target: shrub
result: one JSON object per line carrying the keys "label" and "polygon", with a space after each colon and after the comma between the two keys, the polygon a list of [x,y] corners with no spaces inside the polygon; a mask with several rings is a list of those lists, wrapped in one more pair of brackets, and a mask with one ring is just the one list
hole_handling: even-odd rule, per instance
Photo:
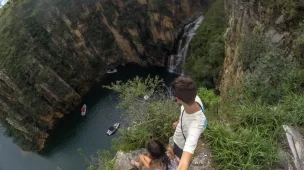
{"label": "shrub", "polygon": [[[201,88],[198,88],[198,94],[197,94],[201,99],[203,103],[205,108],[205,112],[204,113],[207,118],[208,121],[212,121],[218,119],[219,119],[218,110],[219,109],[220,97],[216,95],[214,90],[209,90],[203,87],[199,87]],[[223,118],[222,116],[221,114],[221,118]]]}
{"label": "shrub", "polygon": [[261,2],[262,6],[267,10],[272,10],[274,15],[283,14],[287,17],[290,18],[294,17],[298,15],[301,15],[301,8],[303,8],[304,6],[304,2],[301,0],[268,0],[270,1],[265,1]]}
{"label": "shrub", "polygon": [[236,120],[236,126],[245,127],[255,128],[261,131],[265,132],[263,137],[268,139],[271,140],[275,141],[279,138],[283,131],[282,126],[283,124],[287,124],[290,120],[291,116],[290,116],[284,112],[283,108],[279,106],[271,106],[264,104],[260,102],[251,102],[247,101],[247,102],[240,105],[238,105],[238,107],[235,112]]}
{"label": "shrub", "polygon": [[[221,117],[210,119],[208,127],[204,132],[204,137],[210,145],[213,157],[216,162],[219,169],[258,169],[269,168],[277,164],[281,157],[278,151],[279,141],[278,139],[283,136],[281,125],[288,122],[288,119],[294,116],[300,118],[301,111],[298,115],[288,115],[280,106],[276,106],[276,110],[274,106],[267,105],[257,101],[253,102],[249,100],[244,100],[241,102],[225,102],[221,101],[222,108],[221,113]],[[198,94],[203,100],[205,105],[214,108],[219,101],[219,99],[212,90],[208,90],[204,88],[199,88]],[[227,124],[218,123],[223,121],[225,114],[229,115],[229,121],[224,120]],[[290,106],[294,108],[300,108],[300,106],[296,107]],[[211,114],[207,116],[210,118]],[[293,102],[295,103],[301,103],[300,102]]]}
{"label": "shrub", "polygon": [[303,67],[304,61],[304,26],[302,23],[301,28],[302,30],[298,36],[298,37],[295,42],[295,56],[298,61],[299,61],[300,65],[302,65]]}
{"label": "shrub", "polygon": [[242,63],[242,66],[244,70],[248,69],[250,70],[254,70],[256,65],[256,60],[262,57],[263,57],[263,55],[267,53],[270,48],[269,42],[267,42],[265,38],[262,36],[258,34],[248,33],[250,34],[245,34],[242,38],[240,44],[239,53],[239,57]]}
{"label": "shrub", "polygon": [[[164,82],[157,77],[153,78],[149,77],[144,80],[138,77],[137,77],[132,80],[130,80],[125,83],[117,82],[115,85],[114,83],[110,86],[106,86],[106,88],[113,90],[119,93],[120,102],[118,107],[125,110],[124,116],[127,121],[128,119],[129,128],[122,130],[121,129],[122,137],[114,142],[113,149],[118,150],[120,149],[126,151],[137,149],[145,146],[145,142],[151,139],[157,139],[165,143],[169,142],[168,141],[169,137],[173,135],[172,123],[178,119],[178,111],[179,111],[177,103],[172,100],[167,88],[163,83]],[[150,97],[146,100],[144,98],[145,94]]]}
{"label": "shrub", "polygon": [[243,69],[248,69],[245,75],[243,88],[240,93],[246,98],[253,100],[257,100],[259,99],[263,102],[270,103],[274,103],[280,100],[284,96],[290,92],[294,92],[299,90],[303,80],[302,76],[304,72],[297,66],[295,62],[288,58],[286,56],[282,50],[271,45],[269,41],[262,37],[258,35],[253,34],[249,34],[244,36],[240,48],[240,58],[242,62]]}
{"label": "shrub", "polygon": [[252,128],[239,128],[234,130],[228,126],[217,123],[213,123],[208,126],[209,127],[204,133],[206,138],[209,142],[211,146],[214,159],[217,161],[219,169],[235,169],[252,170],[261,169],[266,167],[270,167],[274,164],[278,162],[279,158],[277,144],[272,141],[264,137],[265,131],[260,131],[256,129]]}
{"label": "shrub", "polygon": [[79,148],[78,151],[80,155],[84,157],[86,164],[88,164],[88,166],[87,170],[115,170],[115,166],[114,165],[115,161],[115,157],[112,155],[110,151],[106,150],[99,150],[97,151],[97,155],[93,156],[92,154],[90,158],[87,158],[84,154],[81,148]]}
{"label": "shrub", "polygon": [[269,132],[266,137],[269,138],[278,139],[282,133],[282,125],[286,124],[289,125],[293,125],[295,126],[304,124],[304,113],[303,109],[301,109],[304,105],[304,96],[296,94],[291,94],[286,96],[278,103],[274,105],[268,105],[264,103],[260,102],[253,102],[247,101],[242,104],[238,105],[237,109],[235,110],[236,122],[237,126],[248,127],[256,127]]}
{"label": "shrub", "polygon": [[[288,117],[288,123],[286,124],[293,125],[304,125],[304,108],[303,110],[304,104],[304,97],[303,93],[299,94],[297,94],[291,93],[283,98],[283,100],[279,103],[283,109],[281,110],[284,110],[284,116],[287,117]],[[286,114],[287,113],[289,114]]]}
{"label": "shrub", "polygon": [[301,126],[304,124],[304,113],[303,109],[304,105],[304,95],[292,93],[283,97],[282,100],[274,104],[270,105],[260,101],[255,101],[245,100],[241,103],[232,103],[233,110],[232,121],[225,125],[214,121],[208,127],[204,133],[211,146],[213,155],[220,169],[268,169],[276,165],[281,158],[278,148],[286,144],[282,142],[285,137],[282,125]]}
{"label": "shrub", "polygon": [[203,87],[199,87],[201,88],[198,88],[198,95],[202,100],[203,103],[206,108],[212,110],[212,109],[216,109],[216,108],[218,105],[220,101],[220,100],[219,96],[216,95],[214,91],[215,90],[209,90]]}
{"label": "shrub", "polygon": [[158,9],[162,10],[161,11],[165,10],[166,7],[165,0],[153,0],[153,3],[157,5]]}
{"label": "shrub", "polygon": [[[277,164],[280,159],[280,155],[278,151],[279,146],[285,144],[281,142],[284,135],[282,125],[285,124],[295,126],[302,126],[304,122],[303,109],[304,97],[301,92],[303,87],[303,77],[304,71],[293,61],[289,58],[285,56],[284,52],[276,47],[271,46],[269,41],[259,35],[249,34],[243,37],[240,48],[240,59],[246,72],[242,87],[234,89],[227,101],[220,103],[223,108],[220,114],[229,115],[225,125],[221,124],[219,120],[213,120],[204,133],[206,138],[210,143],[213,155],[220,169],[268,169]],[[222,117],[220,119],[222,123]]]}

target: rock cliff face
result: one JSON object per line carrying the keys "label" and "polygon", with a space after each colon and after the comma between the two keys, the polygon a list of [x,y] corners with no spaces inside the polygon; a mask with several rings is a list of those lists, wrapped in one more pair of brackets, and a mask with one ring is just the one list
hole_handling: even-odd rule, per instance
{"label": "rock cliff face", "polygon": [[[131,164],[131,160],[134,160],[139,161],[139,154],[145,154],[146,156],[147,152],[146,149],[140,149],[138,150],[133,151],[129,152],[126,152],[118,151],[115,158],[115,162],[114,166],[116,170],[138,170],[138,168],[137,168]],[[189,169],[192,170],[214,170],[216,169],[212,163],[210,150],[209,150],[205,148],[202,148],[198,149],[197,155],[196,153],[193,159]],[[148,170],[144,167],[142,167],[141,170]]]}
{"label": "rock cliff face", "polygon": [[165,66],[166,56],[171,50],[179,32],[185,24],[197,18],[207,8],[208,0],[202,0],[197,1],[191,0],[171,1],[155,0],[85,0],[61,1],[57,0],[38,2],[31,0],[20,1],[12,0],[0,10],[0,95],[0,115],[2,124],[7,128],[7,134],[14,137],[23,150],[31,150],[38,151],[42,149],[51,129],[55,127],[56,123],[81,102],[81,96],[86,93],[90,86],[105,74],[107,69],[111,69],[120,64],[128,62],[133,62],[143,65],[156,65]]}
{"label": "rock cliff face", "polygon": [[[243,0],[234,0],[232,1],[226,0],[227,8],[230,14],[229,27],[226,32],[225,37],[226,54],[224,63],[221,83],[220,88],[221,95],[225,97],[227,93],[231,88],[242,84],[245,75],[251,74],[254,70],[244,67],[244,66],[240,58],[240,47],[243,39],[246,34],[257,33],[268,40],[269,44],[283,51],[286,57],[295,58],[296,45],[299,41],[298,37],[300,37],[303,32],[302,21],[303,21],[304,3],[303,1],[296,0],[286,1],[279,1],[273,0],[262,2],[258,0],[251,0],[247,1]],[[303,55],[298,57],[303,58]]]}
{"label": "rock cliff face", "polygon": [[[210,149],[203,141],[199,141],[191,164],[189,169],[192,170],[214,170],[216,169],[212,160],[212,157]],[[118,151],[115,156],[114,169],[119,170],[135,170],[139,169],[132,165],[130,161],[133,160],[139,161],[139,154],[143,154],[145,155],[147,154],[147,150],[142,148],[142,149],[137,150],[129,152]],[[174,147],[173,146],[174,144],[173,137],[170,137],[169,140],[168,146]],[[146,170],[146,168],[145,167],[141,167],[142,170]]]}

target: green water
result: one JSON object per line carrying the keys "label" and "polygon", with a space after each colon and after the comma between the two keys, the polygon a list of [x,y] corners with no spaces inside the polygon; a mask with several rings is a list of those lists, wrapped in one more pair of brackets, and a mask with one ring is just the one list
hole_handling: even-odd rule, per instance
{"label": "green water", "polygon": [[43,152],[39,154],[21,151],[18,146],[13,143],[11,139],[3,135],[3,129],[0,134],[0,170],[54,170],[58,167],[64,170],[84,170],[87,166],[85,165],[83,157],[82,158],[76,150],[81,147],[85,155],[90,155],[94,154],[99,149],[111,149],[111,139],[119,137],[119,133],[109,137],[106,133],[107,128],[116,122],[122,122],[122,128],[126,127],[126,125],[120,116],[124,111],[116,108],[118,101],[117,94],[102,88],[102,85],[119,80],[125,81],[136,76],[145,77],[149,74],[152,75],[158,75],[165,80],[168,85],[176,76],[167,72],[167,70],[160,68],[144,68],[134,65],[129,65],[118,68],[118,73],[109,75],[105,80],[93,87],[83,100],[87,105],[87,114],[84,118],[80,114],[80,106],[77,108],[63,121],[59,125],[51,135]]}

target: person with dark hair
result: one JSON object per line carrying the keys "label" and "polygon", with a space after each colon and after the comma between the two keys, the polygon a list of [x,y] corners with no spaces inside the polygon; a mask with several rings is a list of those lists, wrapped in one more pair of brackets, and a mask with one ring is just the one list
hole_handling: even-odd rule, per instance
{"label": "person with dark hair", "polygon": [[131,161],[131,164],[137,166],[138,168],[144,165],[148,170],[176,170],[177,166],[178,166],[178,162],[175,158],[175,156],[172,150],[171,151],[169,150],[167,151],[165,147],[160,141],[156,140],[151,140],[146,144],[146,148],[148,152],[148,154],[147,156],[143,155],[139,155],[140,159],[140,161],[138,162],[134,160]]}
{"label": "person with dark hair", "polygon": [[200,136],[206,127],[207,126],[207,122],[206,118],[204,114],[204,107],[201,100],[197,95],[197,90],[196,85],[192,79],[188,77],[184,76],[180,76],[174,80],[171,84],[171,94],[176,98],[177,102],[181,104],[181,111],[180,115],[179,120],[173,123],[173,128],[175,128],[175,132],[173,138],[174,144],[173,149],[174,153],[180,160],[179,167],[178,165],[178,170],[188,170],[190,165],[192,156],[195,150]]}

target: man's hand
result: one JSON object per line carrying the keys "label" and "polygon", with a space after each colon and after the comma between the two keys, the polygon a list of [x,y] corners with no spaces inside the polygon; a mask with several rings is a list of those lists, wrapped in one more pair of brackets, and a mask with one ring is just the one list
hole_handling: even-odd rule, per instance
{"label": "man's hand", "polygon": [[192,154],[188,152],[186,152],[184,151],[183,153],[178,167],[177,170],[188,170],[191,162],[192,156]]}
{"label": "man's hand", "polygon": [[179,122],[180,121],[177,121],[173,123],[173,128],[174,130],[177,126]]}

